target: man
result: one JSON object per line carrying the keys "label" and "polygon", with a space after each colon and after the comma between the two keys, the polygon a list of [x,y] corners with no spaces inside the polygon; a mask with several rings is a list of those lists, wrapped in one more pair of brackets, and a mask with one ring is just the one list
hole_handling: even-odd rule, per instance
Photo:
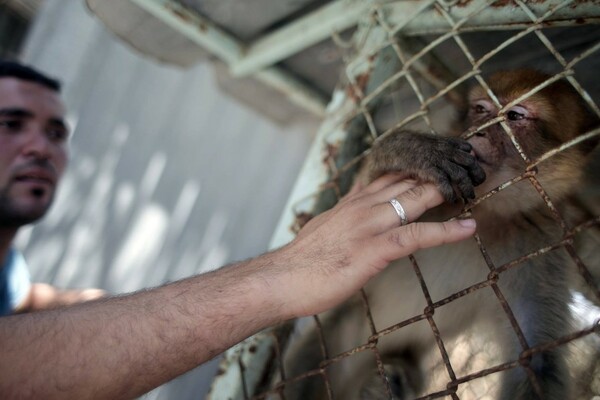
{"label": "man", "polygon": [[[26,312],[62,306],[102,296],[104,292],[96,289],[82,290],[61,290],[49,285],[40,283],[30,284],[28,269],[22,255],[10,246],[19,228],[42,217],[50,205],[54,195],[57,182],[66,165],[68,129],[61,116],[64,112],[59,100],[49,93],[38,96],[37,86],[41,85],[57,93],[60,87],[59,83],[33,71],[16,64],[4,62],[0,66],[0,76],[3,80],[0,96],[0,132],[0,228],[0,317],[15,312]],[[25,125],[33,121],[33,113],[44,112],[45,108],[55,116],[46,121],[47,125],[38,127],[46,132],[49,139],[47,143],[38,137],[21,135],[21,131]],[[37,103],[36,108],[30,108]]]}
{"label": "man", "polygon": [[[387,175],[363,188],[356,188],[332,209],[309,222],[294,241],[272,252],[207,273],[149,290],[77,304],[70,307],[0,318],[0,398],[69,398],[124,399],[136,397],[208,360],[245,338],[265,328],[289,319],[321,312],[338,304],[360,288],[392,260],[408,255],[417,249],[465,239],[474,233],[475,223],[471,220],[436,223],[413,223],[425,210],[443,202],[442,197],[435,187]],[[19,227],[42,216],[50,203],[68,159],[68,130],[64,121],[64,109],[57,89],[28,75],[43,76],[31,69],[26,75],[0,74],[0,190],[2,194],[0,225],[3,253],[7,252]],[[403,212],[397,211],[389,203],[390,199],[397,199]]]}

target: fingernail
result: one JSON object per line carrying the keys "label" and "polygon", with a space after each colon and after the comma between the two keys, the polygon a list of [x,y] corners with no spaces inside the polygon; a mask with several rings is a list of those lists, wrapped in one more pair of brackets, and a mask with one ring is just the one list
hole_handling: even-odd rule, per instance
{"label": "fingernail", "polygon": [[472,228],[476,226],[476,221],[473,219],[461,219],[457,221],[462,227],[467,228]]}

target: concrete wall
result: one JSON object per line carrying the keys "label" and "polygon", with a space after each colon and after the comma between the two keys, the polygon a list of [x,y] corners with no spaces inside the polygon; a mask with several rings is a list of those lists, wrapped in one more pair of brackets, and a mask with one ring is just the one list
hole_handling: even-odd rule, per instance
{"label": "concrete wall", "polygon": [[[100,287],[115,293],[128,292],[178,279],[265,251],[273,231],[311,140],[310,128],[306,126],[279,127],[219,92],[210,65],[203,64],[186,71],[159,64],[140,55],[123,44],[90,15],[82,1],[64,0],[46,0],[30,32],[22,59],[63,80],[65,100],[74,129],[71,164],[51,213],[39,224],[21,234],[17,243],[23,248],[35,280],[50,282],[62,287]],[[146,396],[151,399],[202,399],[215,369],[215,362],[195,370]]]}

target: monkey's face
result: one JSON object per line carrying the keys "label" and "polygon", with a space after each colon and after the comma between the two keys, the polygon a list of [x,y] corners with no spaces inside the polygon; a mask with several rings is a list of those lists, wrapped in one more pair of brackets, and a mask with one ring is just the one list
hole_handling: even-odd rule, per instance
{"label": "monkey's face", "polygon": [[[557,82],[532,95],[521,98],[535,87],[546,80],[548,76],[535,72],[524,70],[496,74],[490,77],[490,88],[502,106],[502,115],[500,110],[481,87],[473,88],[469,96],[469,107],[466,124],[471,129],[478,129],[477,133],[468,139],[480,164],[486,172],[487,179],[477,190],[478,196],[524,173],[527,166],[523,156],[532,161],[581,133],[585,111],[578,100],[563,82]],[[571,148],[537,166],[538,178],[548,192],[554,194],[554,198],[558,200],[566,195],[577,180],[580,169],[572,167],[579,164],[582,154],[575,148]],[[502,199],[523,195],[512,190]]]}
{"label": "monkey's face", "polygon": [[[524,170],[525,164],[510,137],[499,121],[479,130],[479,131],[467,141],[473,146],[473,151],[478,161],[486,173],[487,179],[480,190],[489,190],[521,174]],[[528,132],[536,132],[536,123],[534,113],[522,103],[511,108],[506,112],[504,123],[517,139],[521,146],[522,139],[528,143],[528,147],[533,147],[534,143],[530,143]],[[498,117],[498,109],[487,96],[482,96],[478,91],[474,91],[471,99],[467,120],[468,125],[472,128],[477,128]]]}

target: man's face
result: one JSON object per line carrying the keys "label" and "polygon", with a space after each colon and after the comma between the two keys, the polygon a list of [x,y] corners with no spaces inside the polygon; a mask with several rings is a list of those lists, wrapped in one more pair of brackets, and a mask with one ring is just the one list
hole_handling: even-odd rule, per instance
{"label": "man's face", "polygon": [[58,182],[66,167],[68,156],[68,129],[64,120],[65,110],[58,93],[39,84],[3,76],[0,80],[0,227],[18,227],[36,220],[43,216],[51,204]]}

